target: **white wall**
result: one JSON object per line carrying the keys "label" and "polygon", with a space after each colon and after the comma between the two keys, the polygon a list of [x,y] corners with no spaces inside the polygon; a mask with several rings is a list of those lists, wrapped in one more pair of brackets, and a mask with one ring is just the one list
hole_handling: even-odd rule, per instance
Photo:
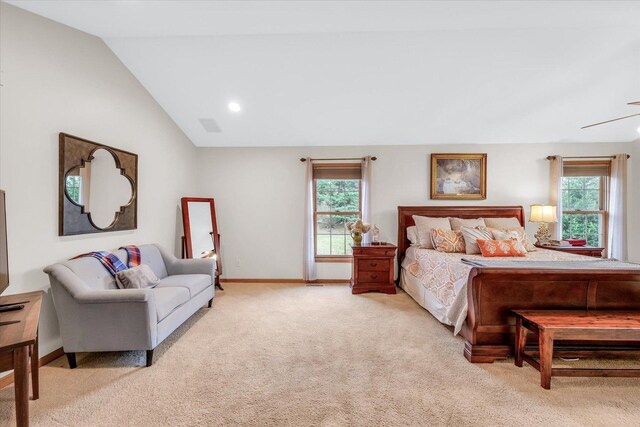
{"label": "white wall", "polygon": [[[5,4],[0,3],[0,46],[1,86],[0,91],[0,188],[6,191],[11,283],[6,293],[17,293],[40,289],[49,291],[48,278],[41,270],[47,265],[90,250],[115,248],[125,244],[157,242],[175,250],[182,225],[177,217],[180,197],[188,194],[195,184],[195,177],[192,171],[196,150],[191,143],[135,78],[100,39]],[[139,154],[139,177],[138,230],[68,237],[57,237],[58,181],[58,134],[62,131]],[[49,353],[61,345],[56,317],[49,293],[45,298],[40,325],[40,354]]]}
{"label": "white wall", "polygon": [[[528,208],[531,203],[548,203],[549,173],[547,155],[606,155],[625,152],[631,154],[629,197],[632,211],[638,211],[638,143],[614,144],[554,144],[489,145],[403,146],[284,148],[212,148],[199,150],[200,195],[215,197],[219,228],[222,236],[222,253],[225,278],[302,278],[302,261],[304,182],[305,165],[297,159],[304,157],[336,157],[374,155],[379,159],[373,163],[372,207],[374,223],[380,225],[382,238],[392,242],[397,242],[397,205],[522,205]],[[430,201],[429,196],[429,157],[432,152],[488,152],[487,200],[483,201],[464,202],[456,201]],[[350,277],[350,264],[321,263],[319,267],[319,277],[327,279],[342,279]],[[630,219],[630,236],[640,231],[640,221],[633,214]],[[640,261],[640,248],[634,242],[630,252],[633,260]],[[535,234],[536,224],[527,224],[529,234]]]}

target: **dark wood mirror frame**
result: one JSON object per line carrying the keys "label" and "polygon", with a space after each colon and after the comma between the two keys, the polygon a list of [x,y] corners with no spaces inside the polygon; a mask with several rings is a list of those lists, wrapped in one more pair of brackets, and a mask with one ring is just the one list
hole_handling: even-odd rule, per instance
{"label": "dark wood mirror frame", "polygon": [[209,203],[210,207],[212,230],[210,233],[212,235],[214,247],[216,255],[216,269],[215,286],[224,291],[220,283],[220,276],[222,273],[222,265],[220,251],[220,235],[218,231],[216,216],[215,203],[214,198],[183,197],[181,200],[182,216],[184,232],[183,241],[183,247],[182,254],[183,258],[193,258],[193,254],[191,234],[191,229],[189,215],[189,202],[194,202]]}
{"label": "dark wood mirror frame", "polygon": [[[137,172],[138,156],[132,153],[101,144],[64,133],[59,133],[59,235],[62,236],[137,229]],[[91,219],[91,214],[85,211],[84,206],[79,205],[70,199],[66,190],[66,175],[75,168],[82,167],[93,159],[93,153],[99,149],[104,149],[112,155],[121,175],[128,179],[131,184],[132,195],[128,203],[120,208],[115,214],[115,220],[107,227],[97,227]]]}

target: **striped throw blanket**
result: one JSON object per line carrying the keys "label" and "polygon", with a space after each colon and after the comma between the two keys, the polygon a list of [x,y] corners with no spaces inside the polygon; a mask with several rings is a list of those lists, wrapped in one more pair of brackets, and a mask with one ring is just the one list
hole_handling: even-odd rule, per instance
{"label": "striped throw blanket", "polygon": [[111,275],[115,277],[118,272],[133,267],[139,266],[141,263],[141,258],[140,249],[135,244],[119,248],[124,249],[127,253],[128,260],[126,265],[115,255],[108,251],[99,251],[91,252],[79,255],[71,259],[75,259],[83,257],[91,257],[96,259],[108,270]]}
{"label": "striped throw blanket", "polygon": [[137,246],[133,245],[127,245],[118,249],[124,249],[127,253],[127,257],[128,261],[127,264],[129,268],[139,266],[141,263],[141,257],[140,250]]}
{"label": "striped throw blanket", "polygon": [[116,256],[112,253],[108,251],[96,251],[79,255],[71,259],[75,259],[83,257],[92,257],[98,260],[109,272],[114,277],[119,271],[126,270],[127,266]]}

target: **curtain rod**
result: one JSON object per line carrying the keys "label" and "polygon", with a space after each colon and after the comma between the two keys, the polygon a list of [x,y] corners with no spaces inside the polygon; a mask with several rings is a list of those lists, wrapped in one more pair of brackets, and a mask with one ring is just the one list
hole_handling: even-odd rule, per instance
{"label": "curtain rod", "polygon": [[[353,160],[363,160],[366,158],[364,157],[353,157],[351,158],[312,158],[309,160],[314,161],[334,161]],[[304,158],[300,158],[300,162],[304,162],[308,159]],[[373,156],[371,158],[372,162],[373,161],[377,160],[377,157]]]}
{"label": "curtain rod", "polygon": [[[563,159],[606,159],[606,158],[610,159],[614,159],[617,157],[614,155],[610,156],[581,156],[567,157],[563,157]],[[555,156],[549,156],[548,155],[547,160],[553,160],[557,157]],[[628,153],[627,155],[627,159],[631,157]]]}

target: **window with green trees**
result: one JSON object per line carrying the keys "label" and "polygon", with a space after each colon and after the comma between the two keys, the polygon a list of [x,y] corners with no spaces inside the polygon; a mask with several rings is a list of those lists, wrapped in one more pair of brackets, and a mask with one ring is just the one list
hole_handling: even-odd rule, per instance
{"label": "window with green trees", "polygon": [[564,175],[562,179],[562,229],[563,239],[570,238],[582,238],[587,240],[587,245],[602,247],[606,245],[607,201],[608,178],[609,172],[608,163],[590,162],[569,162],[564,167]]}
{"label": "window with green trees", "polygon": [[316,258],[351,257],[350,245],[353,241],[346,226],[347,222],[354,222],[361,217],[361,202],[360,191],[361,187],[360,172],[360,165],[342,165],[339,169],[335,165],[326,166],[325,170],[321,170],[321,164],[314,172],[315,208],[314,216],[315,220],[315,232]]}

